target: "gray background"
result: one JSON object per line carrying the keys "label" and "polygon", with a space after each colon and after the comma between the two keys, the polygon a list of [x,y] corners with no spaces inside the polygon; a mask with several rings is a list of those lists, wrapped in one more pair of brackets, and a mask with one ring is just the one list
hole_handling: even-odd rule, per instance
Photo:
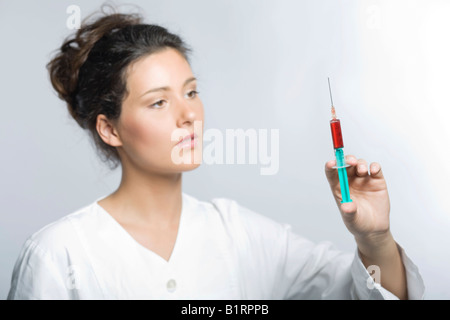
{"label": "gray background", "polygon": [[[154,1],[133,1],[141,7],[148,23],[159,24],[180,35],[193,47],[192,65],[194,73],[199,79],[199,91],[205,107],[205,129],[216,128],[225,133],[225,129],[280,129],[280,167],[277,175],[261,176],[259,165],[205,165],[183,175],[183,191],[205,201],[215,197],[228,197],[253,210],[281,222],[290,223],[297,232],[315,241],[329,240],[342,250],[354,252],[355,242],[343,224],[324,174],[324,163],[334,157],[329,127],[330,111],[327,77],[332,79],[334,104],[342,123],[346,154],[381,163],[388,185],[391,202],[391,228],[394,236],[418,266],[424,278],[429,299],[449,299],[449,219],[450,205],[448,201],[450,170],[449,126],[444,122],[449,120],[450,52],[448,41],[450,6],[444,1],[300,1],[296,0]],[[120,170],[111,172],[99,162],[87,136],[69,116],[65,107],[52,90],[45,67],[52,53],[72,31],[66,27],[67,7],[72,4],[80,5],[82,18],[99,8],[101,1],[0,1],[0,79],[1,105],[0,132],[2,177],[0,191],[0,298],[6,298],[14,263],[27,236],[49,223],[115,190],[120,180]],[[125,6],[123,12],[131,10]]]}

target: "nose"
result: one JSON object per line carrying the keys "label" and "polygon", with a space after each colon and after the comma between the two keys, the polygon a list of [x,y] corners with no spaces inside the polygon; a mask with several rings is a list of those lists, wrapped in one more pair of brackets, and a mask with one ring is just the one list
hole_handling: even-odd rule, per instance
{"label": "nose", "polygon": [[195,109],[195,107],[188,102],[184,101],[180,103],[179,109],[177,117],[177,126],[179,127],[183,127],[193,125],[197,115]]}

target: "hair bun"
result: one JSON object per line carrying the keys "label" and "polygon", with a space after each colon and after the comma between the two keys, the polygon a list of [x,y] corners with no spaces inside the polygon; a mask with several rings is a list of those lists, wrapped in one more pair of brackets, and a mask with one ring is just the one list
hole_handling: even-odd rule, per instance
{"label": "hair bun", "polygon": [[133,14],[107,13],[104,9],[108,7],[115,11],[112,7],[105,5],[100,9],[103,16],[90,23],[89,21],[97,12],[85,18],[76,33],[67,37],[61,47],[57,50],[56,54],[47,65],[52,85],[60,98],[66,101],[69,112],[80,125],[80,120],[79,105],[76,98],[78,79],[80,69],[88,57],[91,50],[94,46],[96,42],[104,36],[122,28],[131,25],[140,24],[142,20],[141,16],[135,13]]}

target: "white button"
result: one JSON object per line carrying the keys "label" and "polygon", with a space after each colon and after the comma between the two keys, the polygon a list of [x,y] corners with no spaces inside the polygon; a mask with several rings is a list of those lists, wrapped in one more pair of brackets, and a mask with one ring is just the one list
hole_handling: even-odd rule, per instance
{"label": "white button", "polygon": [[176,288],[176,281],[174,279],[170,279],[167,283],[166,285],[168,292],[174,292]]}

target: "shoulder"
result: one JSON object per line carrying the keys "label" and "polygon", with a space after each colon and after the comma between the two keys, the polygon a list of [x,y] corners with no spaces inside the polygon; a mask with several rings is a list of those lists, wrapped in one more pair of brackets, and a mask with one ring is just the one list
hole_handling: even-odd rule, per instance
{"label": "shoulder", "polygon": [[74,212],[62,217],[55,221],[46,225],[29,236],[23,244],[18,257],[14,266],[11,282],[11,287],[7,299],[69,299],[74,291],[72,291],[71,282],[68,287],[67,279],[73,279],[67,276],[74,272],[72,267],[82,265],[78,263],[85,257],[82,242],[77,231],[81,227],[88,225],[84,221],[89,221],[93,216],[95,220],[95,201],[94,203],[79,209]]}
{"label": "shoulder", "polygon": [[85,223],[89,220],[95,219],[95,202],[94,202],[60,218],[44,226],[29,236],[25,243],[25,245],[42,254],[59,252],[68,250],[67,248],[79,246],[80,242],[78,238],[77,228],[77,224],[81,223]]}

